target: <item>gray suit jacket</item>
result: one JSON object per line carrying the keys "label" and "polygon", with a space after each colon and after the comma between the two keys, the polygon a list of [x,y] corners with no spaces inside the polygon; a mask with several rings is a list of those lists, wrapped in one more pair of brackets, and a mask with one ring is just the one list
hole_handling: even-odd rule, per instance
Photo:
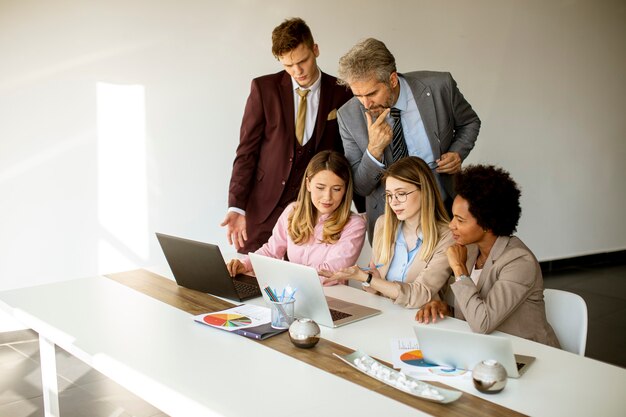
{"label": "gray suit jacket", "polygon": [[[466,320],[474,332],[489,333],[496,330],[559,348],[559,342],[546,317],[543,293],[543,281],[540,266],[533,254],[516,236],[501,236],[496,239],[484,266],[476,286],[472,280],[462,280],[454,283],[450,286],[455,298],[455,317]],[[466,266],[471,271],[478,255],[477,245],[468,245],[468,255]]]}
{"label": "gray suit jacket", "polygon": [[[400,75],[408,82],[420,113],[435,159],[440,158],[441,154],[452,151],[459,153],[464,160],[474,146],[480,128],[480,119],[458,89],[456,83],[449,72],[418,71]],[[366,207],[368,218],[368,232],[371,242],[376,219],[384,212],[384,185],[380,181],[384,171],[366,153],[368,142],[367,123],[363,106],[355,96],[338,110],[339,128],[343,143],[345,154],[352,167],[356,194],[366,196]],[[448,195],[454,196],[452,176],[442,174],[441,179]],[[392,161],[390,145],[384,150],[384,160],[387,165]]]}

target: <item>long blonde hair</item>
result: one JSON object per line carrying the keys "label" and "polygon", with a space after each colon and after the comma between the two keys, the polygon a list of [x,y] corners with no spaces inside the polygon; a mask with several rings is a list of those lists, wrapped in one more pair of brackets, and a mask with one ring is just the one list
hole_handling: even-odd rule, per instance
{"label": "long blonde hair", "polygon": [[335,244],[339,239],[343,230],[351,215],[351,207],[353,192],[353,185],[350,165],[344,155],[334,151],[327,150],[320,152],[313,157],[309,163],[302,181],[297,200],[293,211],[288,218],[288,233],[293,242],[297,244],[308,243],[313,236],[315,224],[317,217],[317,211],[311,199],[311,194],[307,188],[306,182],[321,171],[328,170],[332,172],[345,182],[345,192],[341,204],[324,222],[322,238],[322,243]]}
{"label": "long blonde hair", "polygon": [[[427,261],[432,255],[440,237],[439,228],[446,225],[450,220],[444,207],[440,193],[433,174],[427,164],[420,157],[411,156],[399,160],[390,166],[386,171],[383,177],[384,182],[391,177],[415,185],[421,193],[420,226],[422,230],[423,238],[421,254],[421,259]],[[396,239],[397,231],[400,222],[391,208],[389,202],[385,198],[385,207],[383,233],[375,237],[374,247],[377,249],[375,253],[376,262],[385,264],[391,261]]]}

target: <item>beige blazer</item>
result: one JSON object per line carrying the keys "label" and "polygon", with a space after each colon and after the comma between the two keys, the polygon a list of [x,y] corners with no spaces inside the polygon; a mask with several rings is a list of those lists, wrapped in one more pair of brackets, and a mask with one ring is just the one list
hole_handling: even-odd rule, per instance
{"label": "beige blazer", "polygon": [[[440,237],[433,254],[429,259],[423,260],[422,253],[424,246],[421,246],[407,272],[405,282],[394,282],[399,288],[399,295],[393,303],[409,308],[419,308],[429,301],[442,299],[440,293],[447,282],[452,273],[447,260],[446,250],[453,244],[452,234],[447,226],[441,226],[439,230]],[[375,263],[379,263],[375,255],[380,252],[384,222],[384,216],[380,216],[376,222],[374,235],[373,258]],[[389,263],[378,268],[382,278],[386,277],[389,267]]]}
{"label": "beige blazer", "polygon": [[[486,261],[476,286],[472,280],[462,280],[454,283],[450,286],[455,298],[455,317],[466,320],[474,332],[483,333],[490,333],[496,330],[555,347],[561,347],[553,330],[546,318],[543,290],[543,281],[540,266],[533,254],[520,239],[514,236],[502,236],[497,238]],[[466,265],[470,273],[478,256],[477,245],[468,245],[468,257]]]}

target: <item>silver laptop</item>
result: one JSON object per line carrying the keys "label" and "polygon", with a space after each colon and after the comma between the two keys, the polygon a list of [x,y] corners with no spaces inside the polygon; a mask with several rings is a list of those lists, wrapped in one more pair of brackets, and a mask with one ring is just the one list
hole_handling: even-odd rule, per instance
{"label": "silver laptop", "polygon": [[484,360],[493,359],[501,363],[506,370],[509,377],[518,378],[526,371],[528,367],[535,359],[534,357],[513,354],[511,339],[506,337],[458,331],[443,328],[430,324],[428,325],[414,326],[414,330],[417,337],[419,347],[425,361],[435,364],[454,367],[460,369],[472,370],[476,364]]}
{"label": "silver laptop", "polygon": [[261,296],[256,278],[242,274],[231,279],[220,250],[217,245],[156,233],[157,237],[167,261],[178,285],[191,289],[234,300],[241,301]]}
{"label": "silver laptop", "polygon": [[[260,287],[264,288],[268,286],[280,290],[288,286],[296,290],[295,297],[295,316],[302,318],[311,318],[319,324],[328,327],[337,327],[379,314],[379,310],[352,303],[334,298],[325,296],[317,271],[311,267],[250,253],[250,259]],[[262,291],[263,297],[269,302],[269,297]]]}

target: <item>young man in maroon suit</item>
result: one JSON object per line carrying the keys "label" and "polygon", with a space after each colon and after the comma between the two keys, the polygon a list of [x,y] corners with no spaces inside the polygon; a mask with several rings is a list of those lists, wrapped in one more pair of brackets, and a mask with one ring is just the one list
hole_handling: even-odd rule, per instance
{"label": "young man in maroon suit", "polygon": [[285,21],[274,29],[272,35],[272,53],[284,67],[283,71],[253,79],[244,113],[240,133],[240,142],[236,152],[229,189],[228,212],[221,226],[227,226],[227,239],[241,254],[254,251],[267,241],[278,218],[288,204],[296,199],[305,168],[312,157],[319,151],[333,149],[343,152],[336,116],[337,109],[353,96],[348,89],[337,84],[337,79],[320,71],[315,60],[319,55],[319,47],[314,42],[310,29],[302,19],[294,18]]}

